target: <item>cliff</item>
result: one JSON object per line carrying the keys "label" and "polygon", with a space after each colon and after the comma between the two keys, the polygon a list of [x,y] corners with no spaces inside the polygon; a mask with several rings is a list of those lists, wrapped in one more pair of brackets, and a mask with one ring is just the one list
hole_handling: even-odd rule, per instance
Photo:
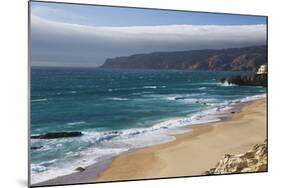
{"label": "cliff", "polygon": [[248,172],[262,172],[267,171],[267,144],[266,140],[263,144],[259,144],[255,145],[252,149],[247,152],[243,154],[235,155],[226,154],[218,163],[215,168],[213,168],[205,172],[206,175],[219,174],[237,173]]}
{"label": "cliff", "polygon": [[166,69],[189,70],[211,70],[215,71],[224,70],[243,71],[241,70],[253,71],[257,71],[258,67],[262,64],[267,63],[267,46],[253,46],[255,47],[235,48],[216,50],[195,50],[189,51],[167,52],[157,52],[146,54],[137,54],[129,56],[119,57],[106,59],[105,63],[99,68],[134,69]]}
{"label": "cliff", "polygon": [[221,82],[224,83],[226,82],[230,84],[240,85],[255,86],[260,86],[267,87],[268,79],[268,78],[267,74],[252,74],[248,75],[244,75],[236,76],[232,76],[221,79]]}

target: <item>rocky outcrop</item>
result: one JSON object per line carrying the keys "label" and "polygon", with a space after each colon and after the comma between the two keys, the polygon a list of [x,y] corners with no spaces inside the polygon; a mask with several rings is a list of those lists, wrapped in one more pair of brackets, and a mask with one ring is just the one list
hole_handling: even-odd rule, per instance
{"label": "rocky outcrop", "polygon": [[85,168],[81,167],[78,167],[74,170],[80,172],[86,171],[85,170]]}
{"label": "rocky outcrop", "polygon": [[100,68],[123,69],[166,69],[189,70],[197,70],[226,71],[230,70],[235,71],[257,71],[257,70],[261,64],[267,63],[267,46],[253,46],[255,47],[235,48],[216,50],[193,50],[189,51],[167,52],[157,52],[146,54],[137,54],[129,56],[118,57],[114,58],[108,58],[105,62]]}
{"label": "rocky outcrop", "polygon": [[31,148],[29,149],[33,150],[37,150],[43,148],[43,146],[31,146]]}
{"label": "rocky outcrop", "polygon": [[251,74],[249,75],[244,75],[234,76],[228,77],[221,79],[222,84],[223,83],[227,82],[229,84],[241,85],[256,86],[262,86],[267,87],[267,82],[268,82],[267,78],[267,74]]}
{"label": "rocky outcrop", "polygon": [[235,155],[226,154],[218,163],[215,168],[213,168],[205,172],[204,174],[208,175],[215,174],[226,174],[233,173],[252,172],[256,172],[267,171],[267,144],[266,140],[263,144],[259,144],[255,145],[252,149],[247,152],[243,154]]}
{"label": "rocky outcrop", "polygon": [[72,137],[78,137],[83,135],[82,132],[52,132],[48,133],[40,135],[35,135],[31,136],[31,139],[53,139],[57,138]]}

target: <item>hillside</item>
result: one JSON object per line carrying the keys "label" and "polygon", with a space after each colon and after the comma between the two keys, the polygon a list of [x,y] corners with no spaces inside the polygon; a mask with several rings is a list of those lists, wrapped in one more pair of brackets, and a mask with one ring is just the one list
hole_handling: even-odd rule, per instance
{"label": "hillside", "polygon": [[196,50],[188,51],[166,52],[157,52],[145,54],[137,54],[129,56],[118,57],[114,58],[108,58],[105,62],[100,68],[132,69],[166,69],[189,70],[228,70],[239,71],[241,70],[256,71],[261,64],[267,63],[267,46],[255,46],[251,47],[239,48],[234,48],[215,50]]}

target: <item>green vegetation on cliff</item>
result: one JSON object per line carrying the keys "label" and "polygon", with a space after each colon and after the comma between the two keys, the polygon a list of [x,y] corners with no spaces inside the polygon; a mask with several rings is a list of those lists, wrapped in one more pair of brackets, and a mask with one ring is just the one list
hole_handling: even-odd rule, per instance
{"label": "green vegetation on cliff", "polygon": [[246,71],[257,71],[260,65],[267,63],[267,46],[252,46],[254,47],[234,48],[215,50],[195,50],[189,51],[167,52],[157,52],[146,54],[137,54],[129,56],[119,57],[106,59],[105,63],[99,68],[133,69],[165,69],[188,70],[210,70],[217,71],[221,70]]}

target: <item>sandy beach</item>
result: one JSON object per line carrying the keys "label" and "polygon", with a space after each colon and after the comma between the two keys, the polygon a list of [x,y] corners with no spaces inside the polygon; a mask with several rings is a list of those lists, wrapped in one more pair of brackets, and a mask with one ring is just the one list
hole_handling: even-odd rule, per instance
{"label": "sandy beach", "polygon": [[267,133],[266,120],[266,99],[262,99],[251,102],[243,107],[240,112],[233,114],[229,120],[217,123],[213,123],[193,126],[191,132],[179,135],[176,135],[176,140],[172,142],[149,147],[118,156],[112,162],[106,170],[99,174],[95,182],[140,179],[167,177],[202,175],[207,170],[214,167],[224,154],[239,154],[247,151],[256,144],[262,143],[266,138]]}
{"label": "sandy beach", "polygon": [[243,105],[239,112],[230,115],[227,121],[197,125],[192,126],[192,131],[186,133],[175,135],[177,140],[167,143],[148,147],[128,152],[115,157],[111,162],[111,158],[105,159],[100,163],[89,166],[82,172],[76,172],[68,175],[62,176],[33,185],[33,186],[54,185],[97,182],[129,180],[159,178],[183,176],[191,176],[202,175],[205,171],[214,167],[225,154],[238,154],[246,152],[256,144],[263,143],[267,136],[266,117],[266,99],[260,99]]}

